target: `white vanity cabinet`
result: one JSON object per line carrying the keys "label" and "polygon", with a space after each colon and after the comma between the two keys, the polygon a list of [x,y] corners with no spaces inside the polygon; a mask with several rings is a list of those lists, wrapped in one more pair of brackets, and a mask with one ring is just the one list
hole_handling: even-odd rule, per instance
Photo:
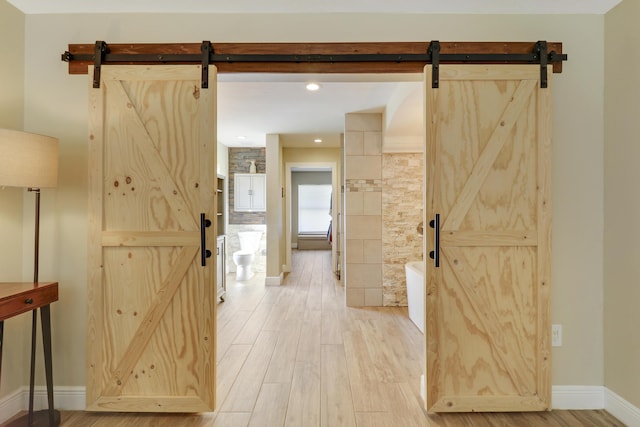
{"label": "white vanity cabinet", "polygon": [[266,211],[266,175],[261,173],[257,174],[234,174],[234,210],[237,212],[262,212]]}
{"label": "white vanity cabinet", "polygon": [[216,257],[217,261],[217,275],[216,280],[217,292],[217,296],[220,301],[224,301],[226,292],[226,239],[224,235],[221,235],[217,237]]}
{"label": "white vanity cabinet", "polygon": [[217,215],[217,221],[216,225],[217,235],[216,253],[217,267],[216,285],[217,289],[217,295],[220,301],[224,301],[226,290],[226,240],[225,235],[226,231],[225,206],[225,177],[221,175],[217,175],[216,197]]}

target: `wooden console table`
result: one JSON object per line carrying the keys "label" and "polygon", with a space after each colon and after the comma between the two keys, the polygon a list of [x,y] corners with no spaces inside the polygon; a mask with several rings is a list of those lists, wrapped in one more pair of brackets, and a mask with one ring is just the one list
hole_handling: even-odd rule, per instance
{"label": "wooden console table", "polygon": [[[7,426],[57,426],[60,422],[60,414],[54,410],[53,399],[52,361],[51,337],[50,304],[58,300],[58,282],[8,282],[0,284],[0,380],[1,377],[4,320],[29,311],[33,311],[30,387],[29,412],[26,416],[13,421]],[[33,412],[33,399],[35,360],[37,313],[39,307],[41,317],[48,404],[49,410]]]}

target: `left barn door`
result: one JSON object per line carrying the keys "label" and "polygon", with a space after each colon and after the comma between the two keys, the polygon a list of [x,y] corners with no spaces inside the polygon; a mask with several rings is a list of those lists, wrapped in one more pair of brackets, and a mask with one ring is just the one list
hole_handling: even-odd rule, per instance
{"label": "left barn door", "polygon": [[201,66],[102,66],[100,88],[89,87],[89,214],[87,372],[86,407],[92,411],[178,412],[214,411],[215,406],[216,278],[216,220],[207,226],[209,218],[215,218],[216,124],[215,68],[210,66],[208,90],[201,88]]}

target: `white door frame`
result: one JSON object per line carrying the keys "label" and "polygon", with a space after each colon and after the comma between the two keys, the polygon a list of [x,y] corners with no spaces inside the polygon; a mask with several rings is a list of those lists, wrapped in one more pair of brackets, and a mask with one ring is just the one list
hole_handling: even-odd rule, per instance
{"label": "white door frame", "polygon": [[[292,256],[291,237],[292,233],[291,226],[291,211],[292,207],[291,202],[292,192],[291,185],[293,168],[308,169],[314,169],[318,168],[331,169],[332,183],[332,223],[334,237],[337,234],[335,230],[339,227],[335,212],[339,212],[339,189],[337,179],[337,162],[288,162],[285,164],[286,188],[285,235],[285,243],[286,247],[285,262],[283,266],[283,272],[291,272],[291,260]],[[337,254],[336,245],[332,245],[332,271],[335,267],[335,262]]]}

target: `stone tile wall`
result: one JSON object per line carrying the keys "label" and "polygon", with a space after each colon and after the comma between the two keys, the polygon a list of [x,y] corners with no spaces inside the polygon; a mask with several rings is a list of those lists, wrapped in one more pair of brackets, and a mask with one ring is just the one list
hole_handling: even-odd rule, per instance
{"label": "stone tile wall", "polygon": [[422,260],[423,238],[417,231],[417,227],[422,220],[423,210],[423,177],[424,173],[422,153],[385,153],[382,157],[382,226],[383,292],[383,306],[407,306],[406,282],[404,266],[408,261]]}

